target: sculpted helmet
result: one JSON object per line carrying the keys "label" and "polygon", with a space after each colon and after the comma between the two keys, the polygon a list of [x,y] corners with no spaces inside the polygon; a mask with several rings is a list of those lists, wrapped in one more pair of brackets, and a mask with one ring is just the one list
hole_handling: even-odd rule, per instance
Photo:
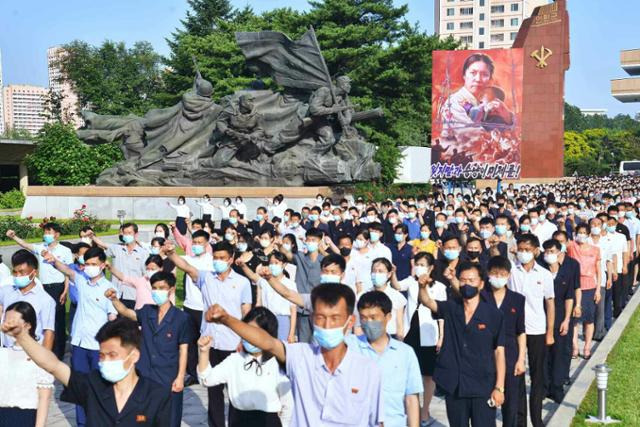
{"label": "sculpted helmet", "polygon": [[212,84],[208,81],[202,78],[198,78],[196,81],[196,91],[198,95],[205,97],[210,97],[213,93],[213,88]]}

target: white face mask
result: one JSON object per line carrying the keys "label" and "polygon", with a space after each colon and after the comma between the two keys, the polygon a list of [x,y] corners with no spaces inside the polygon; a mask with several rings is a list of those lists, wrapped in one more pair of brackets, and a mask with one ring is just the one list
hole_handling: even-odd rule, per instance
{"label": "white face mask", "polygon": [[554,253],[548,253],[544,255],[544,259],[546,263],[550,265],[558,262],[558,255]]}
{"label": "white face mask", "polygon": [[506,277],[490,276],[489,279],[491,286],[497,289],[503,288],[507,284],[508,280]]}
{"label": "white face mask", "polygon": [[530,252],[518,251],[517,253],[517,257],[518,261],[522,264],[526,264],[530,262],[534,258],[534,254]]}
{"label": "white face mask", "polygon": [[95,266],[89,265],[91,266],[85,266],[84,270],[83,270],[86,275],[93,279],[94,278],[100,275],[102,271],[100,267],[99,266]]}

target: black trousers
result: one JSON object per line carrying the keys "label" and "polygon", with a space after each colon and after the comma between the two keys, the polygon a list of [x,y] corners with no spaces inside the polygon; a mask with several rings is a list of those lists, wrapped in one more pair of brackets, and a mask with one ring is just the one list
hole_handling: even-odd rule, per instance
{"label": "black trousers", "polygon": [[200,329],[203,311],[194,310],[184,306],[184,312],[188,314],[190,321],[191,335],[192,339],[189,344],[188,350],[187,367],[187,373],[193,378],[197,380],[197,368],[199,351],[197,346],[197,342],[200,337]]}
{"label": "black trousers", "polygon": [[283,427],[277,413],[270,413],[256,410],[248,411],[239,410],[230,405],[229,406],[229,427]]}
{"label": "black trousers", "polygon": [[502,419],[504,427],[514,427],[518,425],[518,413],[522,410],[521,406],[524,405],[524,410],[526,414],[526,395],[522,395],[522,390],[521,383],[524,383],[524,374],[518,376],[514,376],[515,364],[507,363],[505,379],[505,400],[501,408]]}
{"label": "black trousers", "polygon": [[626,288],[625,283],[629,280],[625,277],[629,275],[623,275],[621,272],[618,276],[617,280],[614,281],[612,287],[613,312],[613,316],[617,318],[621,312],[624,307],[628,292],[628,288]]}
{"label": "black trousers", "polygon": [[206,222],[207,221],[211,221],[212,219],[212,215],[210,214],[203,214],[201,219]]}
{"label": "black trousers", "polygon": [[[538,335],[527,335],[527,347],[531,384],[529,403],[530,419],[534,427],[543,427],[542,416],[542,403],[546,395],[545,378],[545,368],[547,351],[547,347],[545,341],[545,333]],[[526,425],[526,412],[522,413],[519,410],[519,421],[522,425]],[[522,380],[521,389],[521,395],[525,395],[525,382]],[[523,410],[526,411],[526,406],[522,406]]]}
{"label": "black trousers", "polygon": [[488,401],[489,397],[465,398],[447,394],[445,400],[447,416],[450,427],[468,427],[471,420],[471,427],[490,427],[496,425],[496,409],[489,406]]}
{"label": "black trousers", "polygon": [[64,356],[67,336],[66,331],[66,309],[65,304],[60,304],[60,297],[64,290],[64,282],[60,283],[51,283],[43,285],[45,290],[55,301],[55,329],[53,349],[54,354],[58,357],[59,360],[62,360]]}
{"label": "black trousers", "polygon": [[[208,394],[208,425],[211,427],[226,427],[225,418],[225,407],[223,389],[224,391],[224,384],[207,388]],[[211,366],[215,367],[234,352],[214,349],[210,349],[209,358]]]}
{"label": "black trousers", "polygon": [[180,234],[185,235],[187,234],[188,228],[186,222],[186,218],[182,217],[176,217],[175,224],[178,229],[180,233]]}
{"label": "black trousers", "polygon": [[548,350],[546,377],[546,382],[547,394],[551,396],[556,402],[561,401],[564,397],[564,383],[569,376],[572,350],[571,335],[573,330],[572,325],[573,322],[570,322],[569,333],[563,336],[560,335],[558,327],[554,331],[554,344]]}

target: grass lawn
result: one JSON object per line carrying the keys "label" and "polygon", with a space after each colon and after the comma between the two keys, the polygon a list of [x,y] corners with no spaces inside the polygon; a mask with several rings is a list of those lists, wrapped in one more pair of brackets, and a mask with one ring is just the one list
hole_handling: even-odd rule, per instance
{"label": "grass lawn", "polygon": [[[636,310],[620,338],[607,358],[607,363],[612,370],[609,375],[607,398],[607,415],[622,421],[620,426],[640,426],[640,406],[637,399],[640,399],[640,310]],[[570,425],[576,427],[589,426],[594,424],[588,424],[584,421],[588,415],[597,415],[597,391],[595,378]]]}

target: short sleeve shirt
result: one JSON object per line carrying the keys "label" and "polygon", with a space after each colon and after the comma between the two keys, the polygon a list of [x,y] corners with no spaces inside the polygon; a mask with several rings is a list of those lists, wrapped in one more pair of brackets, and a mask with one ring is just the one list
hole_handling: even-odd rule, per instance
{"label": "short sleeve shirt", "polygon": [[[107,250],[107,256],[111,257],[114,267],[121,272],[124,276],[137,277],[143,276],[146,269],[145,262],[149,255],[149,251],[137,244],[130,253],[127,246],[119,244],[111,244]],[[128,300],[136,300],[136,289],[128,286],[123,286],[121,282],[114,277],[112,282],[118,286],[123,299]]]}
{"label": "short sleeve shirt", "polygon": [[[40,342],[43,340],[43,330],[55,331],[55,315],[56,303],[53,299],[44,289],[41,283],[36,280],[35,286],[25,293],[13,286],[3,288],[0,292],[0,304],[3,308],[2,319],[3,323],[6,310],[10,305],[16,302],[21,301],[27,302],[32,305],[36,313],[36,319],[37,323],[36,330],[36,335]],[[14,344],[15,340],[6,334],[2,334],[2,345],[5,347],[10,347]]]}
{"label": "short sleeve shirt", "polygon": [[73,322],[71,344],[89,350],[99,350],[99,344],[95,338],[98,331],[108,320],[108,314],[118,314],[110,300],[104,296],[106,291],[112,287],[112,283],[103,276],[94,284],[88,277],[81,273],[76,272],[75,277],[74,286],[77,290],[78,294],[78,304]]}
{"label": "short sleeve shirt", "polygon": [[61,262],[65,264],[69,264],[73,263],[73,256],[71,251],[66,247],[58,243],[51,249],[45,244],[34,244],[33,246],[35,255],[37,256],[39,264],[39,276],[40,280],[43,284],[62,283],[66,280],[64,274],[60,272],[51,264],[45,261],[42,255],[42,251],[46,250],[50,252]]}
{"label": "short sleeve shirt", "polygon": [[508,285],[509,289],[521,294],[525,297],[525,329],[527,335],[540,335],[546,333],[546,323],[545,300],[555,297],[553,278],[551,274],[548,270],[536,263],[528,273],[521,264],[517,264],[513,270]]}

